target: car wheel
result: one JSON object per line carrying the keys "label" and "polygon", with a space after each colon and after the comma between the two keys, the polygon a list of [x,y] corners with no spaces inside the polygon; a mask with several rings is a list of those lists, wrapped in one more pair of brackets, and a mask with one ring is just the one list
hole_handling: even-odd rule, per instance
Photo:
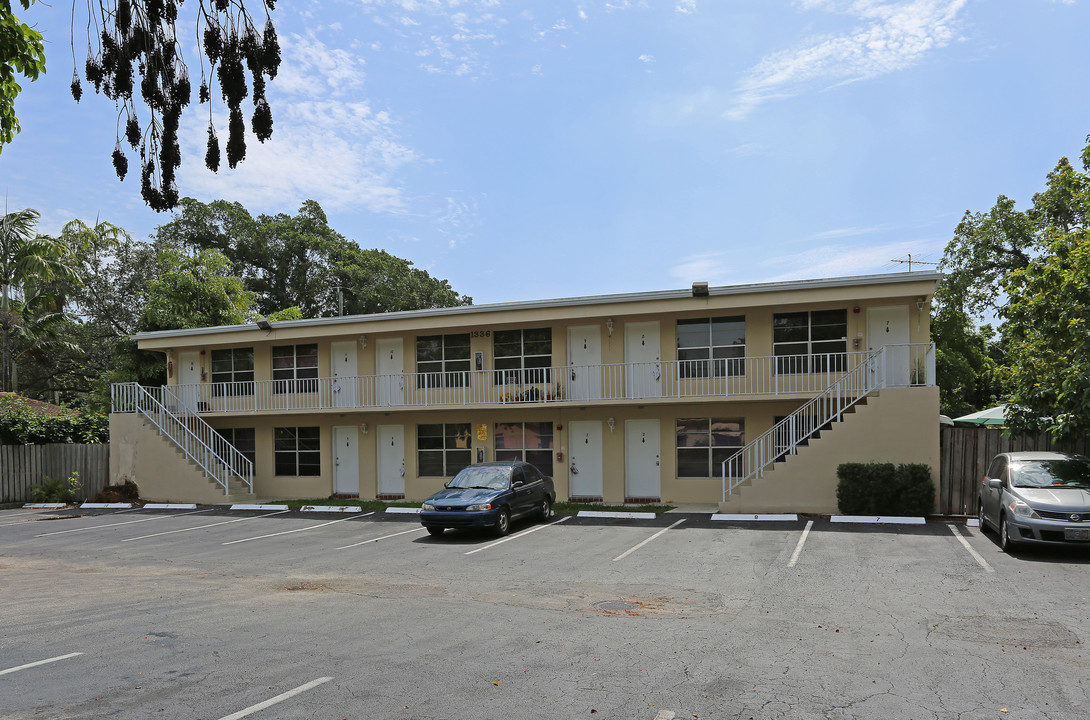
{"label": "car wheel", "polygon": [[541,501],[539,513],[542,520],[547,521],[552,515],[551,499],[547,496]]}
{"label": "car wheel", "polygon": [[441,536],[444,532],[445,528],[441,527],[429,526],[427,528],[428,533],[433,536]]}
{"label": "car wheel", "polygon": [[999,533],[1001,549],[1007,553],[1013,552],[1015,548],[1016,542],[1010,535],[1007,521],[1005,515],[1000,517]]}
{"label": "car wheel", "polygon": [[503,507],[498,511],[494,526],[494,533],[499,536],[504,536],[508,534],[510,530],[510,514],[507,508]]}
{"label": "car wheel", "polygon": [[978,505],[978,520],[979,528],[982,533],[987,531],[988,529],[986,522],[984,510],[982,501]]}

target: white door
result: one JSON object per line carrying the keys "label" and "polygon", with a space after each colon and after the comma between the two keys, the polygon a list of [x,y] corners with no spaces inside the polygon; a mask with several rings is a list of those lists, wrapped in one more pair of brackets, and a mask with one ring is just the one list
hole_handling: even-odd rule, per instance
{"label": "white door", "polygon": [[405,491],[404,475],[405,471],[404,438],[404,430],[402,425],[382,425],[377,428],[378,456],[378,471],[377,494],[381,496],[403,496]]}
{"label": "white door", "polygon": [[867,342],[868,350],[876,350],[886,346],[885,357],[883,368],[885,373],[885,383],[889,386],[906,386],[911,384],[912,359],[910,355],[912,349],[909,345],[909,306],[868,307],[867,316]]}
{"label": "white door", "polygon": [[200,376],[200,357],[199,352],[181,352],[178,357],[179,373],[179,380],[178,397],[182,407],[177,409],[181,412],[196,413],[198,409],[201,377]]}
{"label": "white door", "polygon": [[357,426],[352,426],[336,426],[332,428],[334,457],[334,494],[359,496],[359,434]]}
{"label": "white door", "polygon": [[377,364],[377,403],[381,406],[392,406],[404,404],[404,374],[403,344],[401,338],[379,339],[376,344]]}
{"label": "white door", "polygon": [[599,325],[571,327],[568,333],[569,363],[568,376],[569,400],[593,400],[601,398],[602,380],[601,355],[601,333]]}
{"label": "white door", "polygon": [[603,453],[602,442],[603,436],[602,423],[598,421],[577,421],[569,423],[568,445],[570,458],[569,473],[569,498],[601,498],[603,494]]}
{"label": "white door", "polygon": [[662,395],[660,342],[659,322],[627,323],[625,327],[625,342],[626,384],[627,398],[659,397]]}
{"label": "white door", "polygon": [[334,407],[360,407],[358,388],[358,369],[356,343],[352,341],[331,343],[331,360],[332,382],[331,387]]}
{"label": "white door", "polygon": [[660,498],[661,490],[661,466],[659,420],[628,420],[625,427],[625,442],[626,446],[625,461],[625,497],[634,499]]}

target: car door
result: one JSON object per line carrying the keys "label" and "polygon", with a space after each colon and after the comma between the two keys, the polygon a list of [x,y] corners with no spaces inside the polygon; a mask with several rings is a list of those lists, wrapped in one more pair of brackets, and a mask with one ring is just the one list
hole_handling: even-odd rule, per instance
{"label": "car door", "polygon": [[997,455],[993,460],[981,482],[980,496],[985,518],[989,523],[998,527],[1000,512],[1000,502],[1002,494],[1002,488],[993,488],[989,481],[993,479],[999,479],[1005,482],[1007,474],[1007,465],[1006,458]]}
{"label": "car door", "polygon": [[524,468],[520,466],[513,467],[511,480],[513,499],[512,503],[513,509],[513,514],[522,515],[527,514],[532,506],[533,498],[533,488],[531,483]]}

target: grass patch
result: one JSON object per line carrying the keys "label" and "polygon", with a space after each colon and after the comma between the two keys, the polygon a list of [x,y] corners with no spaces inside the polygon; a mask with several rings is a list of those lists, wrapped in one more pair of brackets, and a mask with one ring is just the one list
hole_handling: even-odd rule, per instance
{"label": "grass patch", "polygon": [[[358,506],[367,511],[382,512],[391,507],[420,508],[421,501],[384,501],[353,498],[320,498],[312,499],[274,501],[280,504],[285,504],[294,509],[298,509],[305,506]],[[574,515],[581,511],[630,512],[651,512],[658,514],[674,509],[674,505],[607,505],[599,503],[580,503],[558,502],[553,505],[554,513],[566,515]]]}

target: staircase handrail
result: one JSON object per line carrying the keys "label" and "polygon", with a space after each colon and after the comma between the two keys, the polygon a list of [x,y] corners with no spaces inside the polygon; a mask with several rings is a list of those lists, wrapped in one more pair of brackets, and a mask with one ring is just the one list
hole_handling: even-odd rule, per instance
{"label": "staircase handrail", "polygon": [[[161,400],[137,382],[113,384],[112,389],[112,412],[138,412],[150,422],[191,460],[223,488],[226,494],[230,494],[230,479],[232,475],[239,478],[253,493],[253,463],[221,436],[209,425],[165,387],[155,388],[161,395]],[[172,412],[168,403],[181,412],[185,419]]]}
{"label": "staircase handrail", "polygon": [[826,389],[722,462],[722,502],[739,485],[762,476],[767,469],[782,456],[795,453],[799,444],[842,416],[844,412],[872,392],[885,386],[885,346],[866,353],[858,364],[833,381]]}

